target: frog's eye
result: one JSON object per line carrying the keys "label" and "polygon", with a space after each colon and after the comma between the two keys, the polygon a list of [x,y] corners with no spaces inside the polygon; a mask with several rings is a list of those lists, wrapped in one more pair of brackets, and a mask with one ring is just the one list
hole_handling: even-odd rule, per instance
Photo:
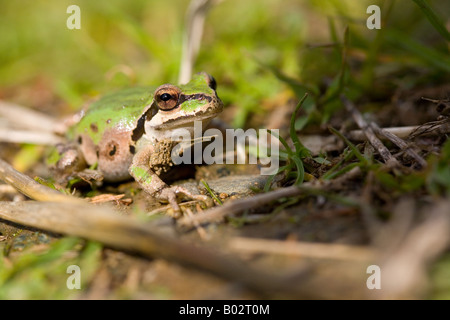
{"label": "frog's eye", "polygon": [[173,98],[171,94],[167,93],[163,93],[160,97],[160,99],[164,102],[166,102]]}
{"label": "frog's eye", "polygon": [[155,95],[155,100],[159,109],[165,111],[169,111],[173,109],[178,106],[179,103],[180,89],[174,86],[170,85],[163,85],[156,90]]}

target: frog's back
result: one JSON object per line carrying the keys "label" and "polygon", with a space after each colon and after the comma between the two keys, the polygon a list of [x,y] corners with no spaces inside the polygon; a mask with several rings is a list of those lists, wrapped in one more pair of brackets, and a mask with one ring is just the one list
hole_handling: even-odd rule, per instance
{"label": "frog's back", "polygon": [[137,87],[133,88],[129,88],[105,95],[90,105],[82,119],[69,132],[69,139],[75,140],[80,134],[89,135],[95,144],[98,144],[104,133],[109,129],[115,128],[125,132],[134,129],[137,120],[143,113],[147,105],[151,103],[153,96],[154,88],[150,87]]}
{"label": "frog's back", "polygon": [[128,170],[134,154],[134,142],[132,136],[133,131],[136,127],[138,120],[143,114],[152,101],[154,88],[145,88],[139,87],[122,90],[118,92],[105,95],[90,106],[82,118],[68,133],[68,138],[77,143],[88,165],[98,164],[97,168],[102,174],[106,181],[118,181],[123,180],[129,177]]}

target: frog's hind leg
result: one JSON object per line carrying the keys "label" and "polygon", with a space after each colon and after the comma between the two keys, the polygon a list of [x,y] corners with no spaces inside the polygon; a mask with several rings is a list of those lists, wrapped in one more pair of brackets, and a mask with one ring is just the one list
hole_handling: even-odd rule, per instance
{"label": "frog's hind leg", "polygon": [[83,171],[87,166],[86,162],[84,158],[77,145],[69,143],[70,144],[57,144],[54,149],[53,149],[49,158],[51,158],[47,160],[50,168],[53,173],[55,180],[62,184],[65,183],[78,172]]}
{"label": "frog's hind leg", "polygon": [[88,168],[88,165],[79,147],[76,144],[71,143],[67,144],[59,144],[55,146],[54,150],[52,150],[53,163],[49,163],[50,169],[52,170],[54,178],[60,185],[67,185],[71,179],[78,178],[92,185],[92,183],[99,184],[103,179],[103,174],[99,171]]}

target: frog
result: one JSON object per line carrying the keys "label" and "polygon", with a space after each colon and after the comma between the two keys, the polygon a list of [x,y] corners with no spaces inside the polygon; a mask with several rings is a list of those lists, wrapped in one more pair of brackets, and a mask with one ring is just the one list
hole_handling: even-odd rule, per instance
{"label": "frog", "polygon": [[[117,182],[134,179],[147,195],[161,202],[168,202],[176,213],[180,213],[179,195],[192,200],[207,201],[206,195],[193,194],[182,186],[169,186],[159,176],[175,166],[171,158],[171,153],[179,142],[173,139],[173,131],[182,128],[192,132],[195,121],[201,121],[204,127],[223,110],[223,104],[216,92],[217,86],[215,79],[209,74],[202,72],[193,76],[190,82],[182,85],[164,84],[157,87],[131,87],[107,94],[91,104],[80,116],[78,121],[67,129],[65,135],[68,142],[55,146],[57,156],[50,162],[55,174],[65,181],[74,176],[83,177],[83,173],[94,172],[97,181],[108,182]],[[182,148],[177,152],[182,152]]]}

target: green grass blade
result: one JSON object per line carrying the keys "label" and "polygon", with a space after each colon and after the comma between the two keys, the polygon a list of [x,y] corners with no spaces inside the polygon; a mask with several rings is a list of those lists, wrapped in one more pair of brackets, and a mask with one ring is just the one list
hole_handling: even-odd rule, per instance
{"label": "green grass blade", "polygon": [[348,25],[345,30],[341,54],[341,64],[339,72],[333,80],[332,84],[328,88],[325,94],[320,102],[321,105],[325,105],[334,99],[341,94],[343,89],[344,89],[345,83],[346,78],[345,78],[347,71],[347,52],[349,40],[349,30]]}
{"label": "green grass blade", "polygon": [[347,152],[346,153],[342,159],[326,172],[322,175],[321,179],[326,180],[332,179],[335,175],[336,174],[335,172],[346,162],[350,161],[354,156],[354,151],[351,149],[347,149],[343,152]]}
{"label": "green grass blade", "polygon": [[450,41],[450,33],[446,28],[442,21],[441,20],[428,3],[427,1],[423,0],[413,0],[419,7],[422,11],[426,17],[433,26],[437,32],[438,32],[448,41]]}
{"label": "green grass blade", "polygon": [[276,175],[277,175],[281,172],[285,170],[291,170],[292,164],[288,164],[290,165],[286,165],[279,168],[276,173],[272,175],[267,179],[263,190],[264,192],[268,192],[270,188],[272,182]]}
{"label": "green grass blade", "polygon": [[359,162],[355,162],[349,164],[343,168],[337,171],[335,170],[334,169],[332,173],[327,172],[325,178],[325,174],[322,178],[324,180],[330,180],[334,179],[339,176],[345,173],[350,171],[352,169],[361,165],[361,163]]}
{"label": "green grass blade", "polygon": [[288,154],[288,155],[292,155],[293,153],[292,149],[289,146],[285,139],[271,131],[270,129],[267,129],[269,133],[275,137],[282,143]]}
{"label": "green grass blade", "polygon": [[305,148],[303,144],[300,141],[296,133],[295,126],[296,116],[299,110],[308,96],[308,92],[307,94],[306,92],[300,101],[297,105],[294,112],[293,113],[290,120],[290,134],[292,141],[293,141],[296,153],[301,153],[299,152],[305,149]]}
{"label": "green grass blade", "polygon": [[301,159],[297,157],[293,157],[292,159],[294,162],[297,168],[297,178],[294,184],[297,185],[298,185],[302,184],[304,180],[304,176],[305,172],[302,160]]}
{"label": "green grass blade", "polygon": [[406,34],[400,31],[396,30],[386,30],[386,38],[392,45],[400,48],[407,51],[418,59],[422,60],[425,65],[431,66],[446,72],[450,72],[450,58],[445,54],[431,47],[425,45],[413,39]]}
{"label": "green grass blade", "polygon": [[215,192],[213,192],[206,181],[202,179],[201,181],[204,186],[213,199],[220,205],[223,205],[223,202],[216,196]]}
{"label": "green grass blade", "polygon": [[329,127],[329,130],[334,134],[337,136],[347,144],[352,150],[354,154],[358,159],[359,160],[365,164],[367,163],[367,159],[363,156],[356,146],[351,143],[347,138],[338,131],[335,129],[331,127]]}

